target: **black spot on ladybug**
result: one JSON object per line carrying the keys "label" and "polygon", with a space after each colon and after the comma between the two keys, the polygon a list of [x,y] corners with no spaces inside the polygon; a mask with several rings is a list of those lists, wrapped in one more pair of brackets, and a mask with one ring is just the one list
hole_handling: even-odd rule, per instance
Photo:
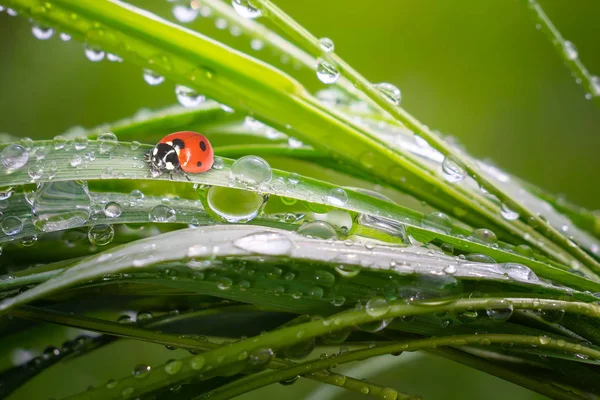
{"label": "black spot on ladybug", "polygon": [[176,148],[183,149],[185,146],[184,141],[180,139],[177,138],[173,140],[172,145],[174,147],[178,147]]}
{"label": "black spot on ladybug", "polygon": [[200,145],[199,143],[200,148],[202,151],[206,151],[206,143],[204,141],[200,141]]}
{"label": "black spot on ladybug", "polygon": [[197,167],[201,167],[202,166],[202,162],[198,161],[197,163]]}

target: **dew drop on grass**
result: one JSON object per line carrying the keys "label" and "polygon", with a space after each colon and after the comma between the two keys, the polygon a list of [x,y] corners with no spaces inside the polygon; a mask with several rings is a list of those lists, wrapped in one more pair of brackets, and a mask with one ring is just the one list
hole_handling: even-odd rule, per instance
{"label": "dew drop on grass", "polygon": [[234,9],[238,14],[244,18],[253,19],[260,17],[262,14],[261,10],[257,7],[249,0],[232,0],[232,5]]}
{"label": "dew drop on grass", "polygon": [[160,85],[163,81],[164,83],[165,78],[157,73],[149,69],[144,69],[143,72],[143,77],[146,83],[152,86]]}
{"label": "dew drop on grass", "polygon": [[54,30],[52,28],[39,25],[38,24],[34,22],[32,26],[32,32],[34,36],[35,37],[40,40],[47,40],[51,38],[54,34]]}
{"label": "dew drop on grass", "polygon": [[269,232],[261,232],[253,234],[238,239],[233,242],[233,245],[238,248],[255,254],[272,255],[289,255],[293,247],[292,241],[285,235]]}
{"label": "dew drop on grass", "polygon": [[474,253],[466,256],[466,260],[473,262],[484,263],[488,263],[495,264],[496,262],[493,258],[487,255],[479,253]]}
{"label": "dew drop on grass", "polygon": [[217,282],[217,287],[221,290],[230,290],[233,285],[233,281],[229,278],[225,277],[221,277]]}
{"label": "dew drop on grass", "polygon": [[511,302],[503,299],[497,300],[491,300],[487,301],[486,306],[486,313],[488,317],[496,321],[504,321],[508,320],[511,316],[513,312],[513,306]]}
{"label": "dew drop on grass", "polygon": [[323,38],[319,39],[319,45],[321,49],[324,53],[329,53],[334,51],[335,45],[334,47],[334,42],[329,38],[324,37],[326,38]]}
{"label": "dew drop on grass", "polygon": [[596,76],[592,76],[590,80],[591,91],[591,95],[596,97],[600,96],[600,77]]}
{"label": "dew drop on grass", "polygon": [[264,47],[264,42],[259,39],[252,39],[250,43],[250,46],[253,50],[258,51],[262,50]]}
{"label": "dew drop on grass", "polygon": [[284,386],[289,386],[293,384],[299,380],[300,376],[298,375],[297,375],[293,377],[285,380],[279,381],[280,384]]}
{"label": "dew drop on grass", "polygon": [[165,366],[164,370],[167,375],[176,375],[181,369],[183,365],[182,361],[176,360],[168,362]]}
{"label": "dew drop on grass", "polygon": [[189,108],[193,108],[197,107],[202,104],[205,100],[204,96],[199,94],[192,89],[182,85],[175,85],[175,91],[178,102],[184,107]]}
{"label": "dew drop on grass", "polygon": [[190,1],[186,4],[177,4],[173,6],[172,11],[173,16],[181,23],[189,23],[194,21],[198,16],[198,8],[192,7]]}
{"label": "dew drop on grass", "polygon": [[337,233],[334,227],[328,223],[324,221],[313,221],[302,225],[297,229],[297,233],[301,235],[310,237],[315,238],[328,239],[333,238],[337,238]]}
{"label": "dew drop on grass", "polygon": [[32,210],[33,212],[32,220],[35,227],[44,232],[50,232],[60,230],[65,230],[84,225],[89,218],[91,213],[91,198],[87,186],[84,182],[76,181],[65,181],[61,182],[53,182],[43,183],[39,185],[34,197]]}
{"label": "dew drop on grass", "polygon": [[9,16],[13,17],[18,15],[17,11],[11,8],[7,8],[6,11],[6,12]]}
{"label": "dew drop on grass", "polygon": [[149,222],[176,222],[176,211],[172,207],[165,205],[161,204],[154,207],[149,213]]}
{"label": "dew drop on grass", "polygon": [[123,58],[115,54],[111,53],[106,53],[106,57],[108,61],[112,62],[116,62],[119,63],[123,62]]}
{"label": "dew drop on grass", "polygon": [[451,183],[462,181],[467,176],[466,172],[463,167],[460,166],[455,160],[450,157],[445,157],[442,166],[442,170],[445,180]]}
{"label": "dew drop on grass", "polygon": [[225,163],[221,157],[215,157],[214,160],[212,167],[212,169],[219,170],[223,169]]}
{"label": "dew drop on grass", "polygon": [[326,287],[330,287],[334,285],[335,283],[335,276],[331,273],[327,271],[323,270],[316,270],[313,277],[314,282],[322,286]]}
{"label": "dew drop on grass", "polygon": [[139,141],[132,141],[130,145],[130,149],[132,150],[136,150],[139,149],[140,145],[141,145]]}
{"label": "dew drop on grass", "polygon": [[12,187],[7,187],[0,189],[0,201],[5,200],[6,200],[11,197],[12,193],[14,192],[14,188]]}
{"label": "dew drop on grass", "polygon": [[94,47],[86,46],[85,49],[85,54],[88,59],[89,60],[93,62],[99,62],[103,60],[105,56],[105,52],[100,49]]}
{"label": "dew drop on grass", "polygon": [[105,215],[110,218],[116,218],[120,216],[122,212],[122,209],[119,203],[112,201],[114,202],[109,202],[105,205],[104,210]]}
{"label": "dew drop on grass", "polygon": [[258,156],[248,155],[250,156],[245,156],[238,159],[234,162],[231,168],[231,178],[239,183],[252,186],[256,186],[270,181],[272,177],[272,170],[267,161]]}
{"label": "dew drop on grass", "polygon": [[28,161],[29,157],[29,152],[22,145],[16,144],[12,144],[3,149],[1,157],[2,163],[6,168],[14,170],[22,168]]}
{"label": "dew drop on grass", "polygon": [[374,87],[378,89],[384,96],[386,100],[395,105],[399,105],[401,101],[401,91],[395,86],[389,83],[380,83],[374,84]]}
{"label": "dew drop on grass", "polygon": [[348,199],[348,196],[346,192],[341,188],[333,188],[328,192],[327,199],[328,203],[339,207],[343,206],[347,203]]}
{"label": "dew drop on grass", "polygon": [[237,189],[213,186],[208,191],[206,201],[208,209],[226,222],[235,223],[241,223],[248,222],[255,218],[259,213],[267,199],[255,192]]}
{"label": "dew drop on grass", "polygon": [[317,61],[316,74],[318,78],[322,83],[329,84],[333,84],[338,80],[340,76],[340,72],[336,68],[336,67],[327,61],[320,59]]}
{"label": "dew drop on grass", "polygon": [[340,264],[335,267],[335,271],[342,276],[348,278],[352,278],[356,276],[360,273],[361,269],[361,267],[356,265],[344,265]]}
{"label": "dew drop on grass", "polygon": [[132,375],[136,378],[143,378],[147,377],[150,373],[152,368],[148,365],[144,364],[140,364],[135,366],[132,372]]}
{"label": "dew drop on grass", "polygon": [[374,297],[367,302],[365,308],[366,313],[372,317],[380,317],[385,315],[389,311],[390,307],[386,299],[382,297]]}
{"label": "dew drop on grass", "polygon": [[98,135],[97,139],[100,144],[100,153],[104,154],[113,151],[116,147],[118,143],[118,140],[115,134],[111,132],[106,132]]}
{"label": "dew drop on grass", "polygon": [[73,167],[77,167],[81,166],[82,162],[82,159],[80,155],[77,154],[73,154],[70,160],[70,165]]}
{"label": "dew drop on grass", "polygon": [[111,225],[107,224],[96,224],[89,229],[88,234],[88,238],[91,243],[96,246],[104,246],[109,244],[113,240],[114,236],[114,229]]}
{"label": "dew drop on grass", "polygon": [[66,33],[60,33],[60,35],[59,36],[62,41],[66,42],[71,40],[71,35],[70,35]]}
{"label": "dew drop on grass", "polygon": [[0,228],[1,228],[3,233],[8,236],[13,236],[18,234],[22,231],[23,227],[23,221],[19,218],[15,216],[9,216],[4,218],[0,224]]}
{"label": "dew drop on grass", "polygon": [[535,273],[529,268],[521,264],[513,263],[506,263],[502,264],[499,264],[504,274],[509,277],[516,280],[521,281],[537,282],[539,279]]}
{"label": "dew drop on grass", "polygon": [[476,229],[469,237],[469,239],[482,244],[491,245],[497,242],[497,238],[494,232],[490,230],[486,229]]}
{"label": "dew drop on grass", "polygon": [[82,136],[74,139],[74,144],[75,150],[79,150],[78,151],[86,149],[88,145],[88,138],[84,136]]}
{"label": "dew drop on grass", "polygon": [[443,213],[439,212],[432,212],[423,217],[420,225],[424,228],[444,234],[450,234],[452,231],[452,221],[448,216]]}
{"label": "dew drop on grass", "polygon": [[203,368],[205,363],[205,360],[203,356],[198,355],[191,358],[189,362],[190,368],[193,370],[199,370]]}
{"label": "dew drop on grass", "polygon": [[66,140],[66,139],[64,136],[58,135],[53,138],[54,149],[57,150],[61,150],[65,148]]}
{"label": "dew drop on grass", "polygon": [[41,162],[36,162],[32,164],[31,164],[28,170],[28,174],[30,178],[34,181],[38,180],[42,177],[44,170],[44,164]]}
{"label": "dew drop on grass", "polygon": [[563,50],[566,57],[570,60],[576,60],[578,57],[578,51],[576,47],[573,43],[569,41],[565,41],[563,45]]}
{"label": "dew drop on grass", "polygon": [[516,220],[518,219],[520,215],[516,212],[511,209],[505,204],[503,204],[505,203],[501,204],[501,214],[504,219],[511,221]]}

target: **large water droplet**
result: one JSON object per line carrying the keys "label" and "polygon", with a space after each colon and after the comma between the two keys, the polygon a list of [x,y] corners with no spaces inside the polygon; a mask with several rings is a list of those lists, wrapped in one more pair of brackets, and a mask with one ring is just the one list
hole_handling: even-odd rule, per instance
{"label": "large water droplet", "polygon": [[40,40],[46,40],[50,39],[53,35],[54,34],[54,30],[52,28],[39,25],[38,24],[34,22],[32,26],[32,32],[35,37]]}
{"label": "large water droplet", "polygon": [[342,276],[347,278],[351,278],[356,276],[360,273],[361,269],[361,267],[356,265],[337,265],[334,270]]}
{"label": "large water droplet", "polygon": [[518,219],[520,215],[516,212],[511,209],[505,204],[501,204],[501,215],[507,220],[512,221]]}
{"label": "large water droplet", "polygon": [[442,169],[445,180],[452,183],[458,182],[463,180],[466,176],[466,172],[463,167],[460,166],[455,160],[450,157],[445,157],[442,165]]}
{"label": "large water droplet", "polygon": [[493,244],[497,242],[497,238],[495,234],[491,230],[485,229],[476,229],[469,237],[469,239],[480,243],[489,245]]}
{"label": "large water droplet", "polygon": [[88,59],[89,60],[93,62],[98,62],[103,60],[105,56],[105,52],[100,49],[94,47],[86,46],[85,50],[85,54]]}
{"label": "large water droplet", "polygon": [[348,196],[344,189],[340,188],[332,188],[328,193],[327,197],[327,201],[331,204],[335,206],[341,207],[345,205],[346,204],[348,200]]}
{"label": "large water droplet", "polygon": [[563,45],[563,49],[566,57],[570,60],[574,60],[578,58],[578,51],[576,47],[573,43],[569,41],[565,41]]}
{"label": "large water droplet", "polygon": [[8,236],[12,236],[18,234],[22,231],[23,227],[23,221],[19,218],[15,216],[9,216],[4,218],[0,224],[3,233]]}
{"label": "large water droplet", "polygon": [[272,349],[268,348],[262,348],[254,351],[249,355],[248,359],[250,363],[255,366],[264,366],[268,364],[273,359],[274,353]]}
{"label": "large water droplet", "polygon": [[504,321],[508,320],[511,316],[513,311],[513,306],[511,302],[503,299],[497,300],[489,300],[486,304],[486,312],[489,318],[498,321]]}
{"label": "large water droplet", "polygon": [[182,361],[178,360],[174,360],[169,362],[165,364],[164,371],[169,375],[176,375],[181,369],[183,365]]}
{"label": "large water droplet", "polygon": [[84,225],[90,216],[91,210],[91,199],[86,183],[75,181],[65,181],[63,182],[53,182],[43,183],[39,185],[34,198],[32,211],[33,212],[32,220],[36,228],[42,231],[47,232],[70,229],[76,227]]}
{"label": "large water droplet", "polygon": [[88,232],[88,238],[90,242],[94,245],[99,246],[104,246],[108,244],[113,240],[114,236],[114,230],[112,226],[107,224],[98,224],[91,227]]}
{"label": "large water droplet", "polygon": [[385,315],[389,311],[390,307],[386,299],[382,297],[375,297],[366,302],[365,310],[367,314],[373,317],[380,317]]}
{"label": "large water droplet", "polygon": [[250,46],[253,50],[258,51],[262,50],[264,46],[264,42],[259,39],[258,39],[255,38],[251,40],[250,45]]}
{"label": "large water droplet", "polygon": [[205,100],[204,96],[199,94],[192,89],[185,86],[180,85],[176,85],[175,90],[176,96],[179,103],[184,107],[189,108],[193,108],[197,107],[202,104]]}
{"label": "large water droplet", "polygon": [[160,84],[164,82],[165,78],[157,73],[149,69],[144,69],[143,72],[143,77],[146,83],[147,83],[152,86],[155,86]]}
{"label": "large water droplet", "polygon": [[262,14],[261,10],[253,4],[248,0],[232,0],[232,5],[235,11],[241,16],[245,18],[254,19],[260,17]]}
{"label": "large water droplet", "polygon": [[445,234],[450,234],[452,231],[452,222],[448,216],[442,213],[438,212],[431,212],[425,216],[421,222],[421,227],[428,229]]}
{"label": "large water droplet", "polygon": [[272,170],[267,161],[257,156],[249,155],[250,156],[245,156],[235,161],[231,168],[231,177],[236,181],[243,184],[254,186],[256,186],[270,181],[272,177]]}
{"label": "large water droplet", "polygon": [[270,232],[260,232],[243,237],[236,240],[232,243],[236,247],[251,253],[269,255],[286,255],[290,253],[293,247],[292,241],[286,236],[282,234]]}
{"label": "large water droplet", "polygon": [[323,38],[319,39],[319,45],[321,49],[324,53],[329,53],[334,51],[335,45],[334,47],[334,42],[329,38],[324,37],[326,38]]}
{"label": "large water droplet", "polygon": [[325,60],[319,59],[317,63],[316,72],[318,79],[322,82],[326,84],[333,84],[339,79],[340,75],[339,71],[337,70],[335,66]]}
{"label": "large water droplet", "polygon": [[149,216],[149,221],[154,222],[176,222],[176,212],[173,208],[166,205],[161,204],[156,206],[150,211]]}
{"label": "large water droplet", "polygon": [[540,280],[535,273],[529,268],[521,264],[511,263],[507,263],[503,264],[499,264],[503,271],[505,275],[513,279],[520,281],[526,281],[535,282]]}
{"label": "large water droplet", "polygon": [[337,233],[334,227],[328,223],[324,221],[315,221],[304,224],[297,229],[298,234],[314,238],[328,239],[331,238],[337,238]]}
{"label": "large water droplet", "polygon": [[172,11],[173,16],[181,23],[188,23],[192,22],[197,18],[198,14],[198,8],[192,7],[190,1],[186,4],[177,4],[173,6]]}
{"label": "large water droplet", "polygon": [[592,76],[590,80],[591,92],[592,96],[596,96],[596,97],[600,96],[600,77],[596,76]]}
{"label": "large water droplet", "polygon": [[107,217],[112,218],[116,218],[120,216],[122,212],[122,209],[119,203],[115,202],[109,202],[105,205],[104,210],[104,212]]}
{"label": "large water droplet", "polygon": [[98,135],[97,139],[100,143],[100,153],[108,153],[114,150],[118,144],[118,140],[115,134],[111,132],[106,132]]}
{"label": "large water droplet", "polygon": [[136,378],[143,378],[147,376],[148,376],[151,371],[151,367],[148,365],[142,364],[138,364],[140,365],[135,366],[132,372],[132,375]]}
{"label": "large water droplet", "polygon": [[59,36],[62,41],[66,42],[71,40],[71,35],[70,35],[66,33],[60,33],[60,35]]}
{"label": "large water droplet", "polygon": [[209,189],[206,200],[208,209],[224,220],[231,223],[242,223],[250,221],[256,217],[262,208],[266,198],[255,192],[238,189],[228,188],[214,186]]}
{"label": "large water droplet", "polygon": [[2,163],[6,168],[15,170],[22,168],[27,162],[29,158],[29,154],[27,150],[22,146],[18,144],[12,144],[3,149],[1,157]]}
{"label": "large water droplet", "polygon": [[380,83],[374,84],[374,87],[378,89],[384,96],[389,102],[395,105],[399,105],[401,101],[401,91],[395,86],[389,83]]}

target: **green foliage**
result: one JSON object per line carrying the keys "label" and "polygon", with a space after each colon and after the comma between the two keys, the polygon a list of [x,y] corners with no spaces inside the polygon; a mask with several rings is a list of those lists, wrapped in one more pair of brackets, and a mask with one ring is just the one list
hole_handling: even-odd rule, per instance
{"label": "green foliage", "polygon": [[[213,99],[190,108],[172,107],[89,129],[72,130],[51,140],[2,139],[0,239],[2,267],[0,313],[4,318],[5,352],[42,338],[24,320],[95,332],[101,336],[79,338],[30,361],[10,368],[4,358],[1,393],[15,397],[37,383],[33,376],[48,374],[74,360],[91,365],[95,354],[125,338],[193,353],[136,367],[131,373],[81,392],[74,387],[56,394],[70,398],[231,398],[277,382],[290,385],[300,377],[383,399],[418,398],[403,388],[388,388],[332,371],[340,365],[401,352],[427,351],[492,374],[552,398],[575,399],[598,395],[599,322],[600,263],[597,218],[474,158],[427,127],[399,106],[393,85],[373,85],[269,0],[235,1],[247,12],[259,13],[292,41],[285,41],[267,27],[241,17],[217,0],[192,1],[191,13],[199,4],[300,64],[337,81],[335,87],[312,95],[301,82],[272,66],[200,34],[118,1],[4,0],[15,12],[34,19],[38,31],[62,31],[87,44],[90,52],[103,51],[188,88],[187,102],[199,103],[199,92]],[[201,174],[152,174],[143,158],[166,132],[197,129],[209,137],[217,155],[212,170]],[[536,3],[532,4],[550,33],[564,41]],[[594,80],[579,61],[574,62],[593,94]],[[250,155],[270,160],[252,169],[241,158]],[[55,327],[52,335],[65,339],[67,334]],[[122,312],[137,309],[136,319]]]}

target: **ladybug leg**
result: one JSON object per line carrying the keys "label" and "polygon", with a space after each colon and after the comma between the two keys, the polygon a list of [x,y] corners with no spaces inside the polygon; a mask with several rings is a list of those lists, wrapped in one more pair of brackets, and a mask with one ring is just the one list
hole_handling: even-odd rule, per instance
{"label": "ladybug leg", "polygon": [[185,172],[181,167],[180,167],[178,172],[182,174],[186,178],[188,182],[192,182],[188,175]]}

